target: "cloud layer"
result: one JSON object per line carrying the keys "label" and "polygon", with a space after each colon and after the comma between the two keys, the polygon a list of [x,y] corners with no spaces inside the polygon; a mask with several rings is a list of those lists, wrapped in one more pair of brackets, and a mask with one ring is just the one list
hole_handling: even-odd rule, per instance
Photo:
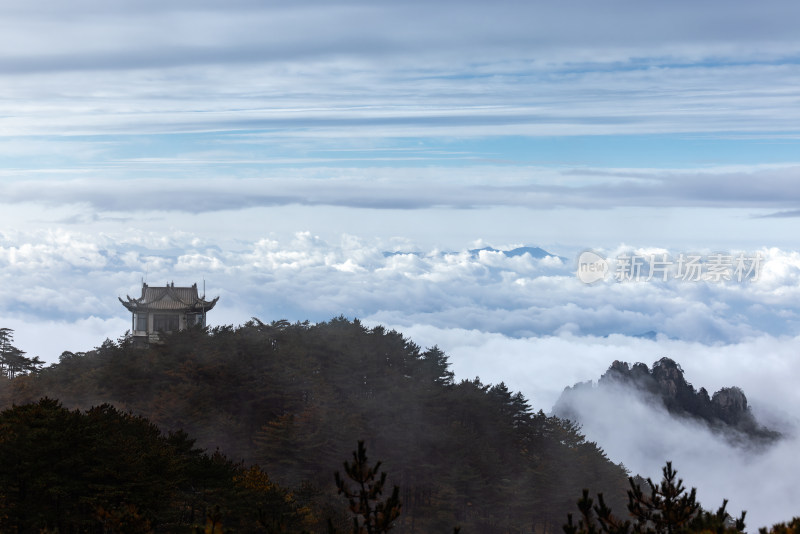
{"label": "cloud layer", "polygon": [[[170,162],[153,162],[162,166],[158,173],[172,178],[110,178],[108,170],[70,179],[54,179],[43,175],[22,182],[11,179],[0,187],[4,203],[37,203],[53,206],[87,206],[93,212],[130,216],[131,212],[149,211],[196,214],[218,211],[280,206],[330,206],[361,209],[419,210],[440,208],[465,209],[502,207],[551,210],[569,208],[604,210],[633,207],[658,209],[675,207],[761,210],[764,217],[793,215],[789,208],[800,204],[800,197],[795,184],[799,166],[775,166],[675,171],[623,169],[559,169],[531,166],[509,168],[473,166],[469,169],[433,167],[422,169],[396,168],[324,168],[271,171],[273,175],[254,178],[174,177]],[[184,174],[186,166],[199,169],[207,163],[200,159],[183,165],[179,173]],[[136,190],[138,202],[127,194]],[[153,170],[145,168],[141,174],[152,174]],[[210,162],[212,168],[221,162]],[[233,165],[248,162],[229,162]]]}
{"label": "cloud layer", "polygon": [[[757,416],[789,428],[789,440],[756,455],[748,454],[687,423],[678,423],[633,398],[624,412],[598,410],[585,414],[584,432],[604,447],[611,458],[644,475],[657,477],[664,460],[673,460],[689,484],[699,486],[704,505],[717,506],[723,497],[731,498],[731,510],[748,508],[752,526],[790,518],[798,496],[789,482],[797,476],[793,456],[800,401],[794,378],[798,372],[796,358],[800,256],[794,251],[763,248],[763,267],[757,282],[609,282],[586,285],[577,280],[575,257],[509,256],[499,251],[427,250],[403,239],[379,241],[344,235],[334,243],[303,231],[288,239],[268,238],[217,243],[190,233],[92,234],[55,231],[4,233],[0,242],[0,324],[16,329],[16,345],[32,354],[54,362],[62,350],[88,350],[107,337],[118,338],[130,327],[130,318],[115,297],[138,294],[142,277],[153,285],[175,281],[178,285],[206,281],[208,295],[222,297],[209,317],[211,324],[240,324],[255,315],[261,319],[324,320],[340,314],[395,328],[423,347],[438,345],[449,355],[458,379],[479,376],[486,382],[506,382],[512,389],[522,391],[537,409],[549,410],[564,386],[598,377],[614,359],[651,363],[664,355],[679,361],[691,381],[712,391],[731,384],[743,387]],[[633,249],[624,246],[604,251],[607,255],[656,253],[663,249]]]}
{"label": "cloud layer", "polygon": [[800,398],[794,380],[800,370],[796,355],[800,347],[800,337],[761,336],[733,344],[707,344],[666,339],[650,340],[619,335],[605,337],[562,335],[512,339],[500,334],[453,328],[446,329],[414,324],[401,330],[422,345],[437,344],[450,355],[457,377],[463,380],[478,376],[486,383],[505,382],[511,389],[523,391],[536,409],[550,410],[565,386],[598,378],[614,360],[651,363],[667,355],[680,363],[688,380],[711,391],[734,385],[743,388],[756,417],[761,421],[781,429],[786,438],[766,450],[754,451],[732,445],[702,425],[674,418],[628,390],[615,391],[605,390],[593,391],[590,402],[581,403],[577,411],[588,439],[598,442],[613,461],[622,463],[633,472],[659,481],[665,461],[671,460],[688,487],[697,487],[699,499],[705,507],[716,510],[725,498],[729,499],[728,510],[736,515],[746,508],[748,531],[793,517],[800,494],[793,482],[800,473],[795,452],[800,444]]}
{"label": "cloud layer", "polygon": [[[798,290],[800,278],[800,255],[776,248],[741,252],[762,257],[758,281],[692,282],[679,279],[619,282],[613,280],[587,286],[576,277],[576,258],[554,255],[542,258],[526,255],[511,257],[500,251],[460,251],[424,250],[409,242],[342,236],[338,242],[331,242],[305,231],[283,240],[267,238],[220,243],[182,232],[163,235],[148,233],[93,235],[58,230],[4,235],[0,243],[0,297],[6,317],[74,321],[94,316],[104,320],[127,316],[115,296],[137,295],[143,278],[153,286],[175,281],[180,285],[208,280],[208,293],[222,296],[213,323],[240,323],[255,315],[263,319],[322,320],[341,314],[402,326],[425,324],[441,328],[465,328],[517,337],[561,334],[604,336],[614,334],[655,336],[707,343],[731,343],[762,335],[794,335],[798,328]],[[635,249],[625,246],[603,252],[612,259],[623,254],[645,255],[668,252],[663,249]],[[690,251],[672,251],[673,256]]]}
{"label": "cloud layer", "polygon": [[[741,4],[706,3],[701,7],[682,2],[644,9],[635,2],[615,2],[613,7],[578,1],[569,8],[515,2],[491,6],[480,2],[377,4],[373,2],[323,3],[143,3],[134,8],[86,1],[66,5],[41,1],[36,8],[0,7],[0,155],[4,156],[0,201],[86,202],[98,210],[120,210],[119,189],[138,190],[157,196],[188,189],[184,201],[160,209],[198,211],[294,204],[395,208],[502,206],[548,207],[559,206],[739,206],[789,213],[797,209],[797,193],[790,185],[797,173],[798,67],[799,41],[790,22],[798,12],[793,2],[777,2],[768,10]],[[419,183],[426,183],[429,195],[414,193]]]}
{"label": "cloud layer", "polygon": [[[138,293],[143,278],[152,284],[206,282],[208,294],[222,297],[210,318],[212,324],[238,324],[250,318],[322,321],[339,314],[394,326],[426,346],[438,344],[451,355],[458,376],[508,382],[547,410],[563,386],[598,376],[613,359],[652,361],[669,354],[707,389],[741,384],[757,406],[779,403],[789,415],[800,411],[792,383],[798,331],[800,264],[793,225],[798,213],[800,41],[795,25],[800,9],[794,2],[672,2],[653,5],[630,1],[545,4],[526,2],[257,2],[249,0],[115,3],[47,1],[0,5],[0,326],[15,328],[19,347],[52,362],[62,350],[84,350],[122,334],[131,322],[115,297]],[[658,282],[581,284],[575,276],[577,254],[589,248],[610,257],[625,253],[759,252],[765,260],[760,280],[746,284]],[[589,431],[631,467],[656,477],[661,458],[643,458],[638,447],[676,447],[675,464],[704,488],[760,486],[762,480],[740,455],[711,440],[706,451],[680,449],[674,438],[691,431],[664,423],[639,442],[616,442],[599,427]],[[467,249],[541,244],[557,256],[542,259]],[[773,493],[751,495],[755,525],[796,514],[760,501]],[[753,463],[771,475],[789,460],[778,449]],[[722,465],[734,465],[759,483],[724,475]],[[728,460],[705,468],[691,457]],[[769,481],[777,493],[787,478]],[[722,498],[709,488],[712,506]]]}

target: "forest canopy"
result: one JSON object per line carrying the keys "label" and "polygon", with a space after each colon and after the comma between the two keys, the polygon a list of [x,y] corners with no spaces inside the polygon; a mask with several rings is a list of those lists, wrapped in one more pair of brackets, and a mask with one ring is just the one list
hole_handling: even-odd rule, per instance
{"label": "forest canopy", "polygon": [[[457,524],[463,533],[559,532],[578,501],[583,521],[569,529],[591,529],[590,514],[595,513],[601,530],[605,511],[630,508],[627,469],[610,461],[598,444],[586,440],[576,423],[537,411],[521,393],[511,391],[503,384],[485,384],[478,378],[456,381],[445,354],[436,346],[424,350],[398,333],[340,317],[321,324],[251,321],[239,327],[195,328],[166,336],[164,343],[137,350],[126,336],[85,353],[63,352],[57,364],[13,373],[0,380],[0,458],[0,526],[7,530],[57,529],[61,532],[190,532],[195,528],[256,532],[351,532],[353,518],[342,495],[351,500],[350,511],[358,514],[358,492],[337,476],[357,439],[372,458],[380,458],[381,478],[373,480],[386,494],[383,525],[397,532],[451,532]],[[702,524],[732,526],[697,507],[693,509]],[[599,509],[588,501],[587,487],[603,495]],[[777,526],[789,533],[797,524]]]}
{"label": "forest canopy", "polygon": [[163,344],[135,350],[126,338],[107,342],[86,354],[65,352],[57,364],[6,383],[1,393],[4,406],[32,403],[44,396],[59,400],[65,408],[86,410],[102,405],[143,418],[164,433],[186,432],[202,450],[219,452],[245,466],[259,465],[274,482],[297,493],[314,494],[317,510],[337,496],[331,475],[351,453],[355,440],[362,439],[373,457],[381,459],[390,477],[388,484],[400,486],[403,511],[395,527],[400,532],[448,532],[457,524],[470,532],[557,531],[583,487],[602,489],[613,504],[624,506],[627,472],[610,461],[595,443],[587,441],[573,423],[534,410],[522,394],[510,391],[504,384],[484,384],[478,378],[456,382],[445,355],[437,346],[424,350],[397,332],[341,318],[318,324],[252,321],[236,328],[191,329],[168,336]]}

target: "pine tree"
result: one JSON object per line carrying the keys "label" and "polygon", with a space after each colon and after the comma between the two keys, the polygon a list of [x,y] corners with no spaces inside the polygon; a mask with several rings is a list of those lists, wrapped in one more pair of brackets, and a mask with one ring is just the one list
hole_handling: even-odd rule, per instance
{"label": "pine tree", "polygon": [[647,495],[636,482],[633,477],[629,478],[631,488],[628,492],[629,503],[628,510],[635,521],[624,521],[614,516],[610,508],[605,504],[602,494],[598,494],[598,504],[594,505],[588,490],[584,490],[582,498],[577,502],[581,517],[576,525],[574,524],[572,514],[568,514],[567,524],[563,526],[565,534],[664,534],[702,533],[733,534],[743,532],[745,512],[734,521],[726,511],[726,500],[715,514],[703,511],[696,499],[696,488],[687,492],[682,480],[677,478],[677,471],[672,468],[671,461],[662,469],[663,477],[661,483],[656,485],[650,478],[646,481],[650,491]]}
{"label": "pine tree", "polygon": [[14,338],[13,334],[14,330],[9,328],[0,328],[0,373],[10,378],[23,374],[35,374],[42,370],[44,363],[37,355],[33,358],[29,358],[25,356],[26,352],[21,350],[13,345]]}
{"label": "pine tree", "polygon": [[696,500],[696,489],[692,488],[688,494],[682,480],[677,478],[677,473],[672,467],[671,462],[667,462],[663,470],[663,478],[660,484],[656,484],[650,479],[646,479],[650,489],[650,495],[645,495],[640,486],[632,484],[629,494],[629,510],[632,515],[637,518],[637,524],[642,526],[641,532],[660,534],[672,534],[683,531],[697,515],[700,509],[700,505]]}
{"label": "pine tree", "polygon": [[769,530],[765,527],[759,528],[759,534],[796,534],[800,533],[800,516],[793,518],[790,522],[786,522],[775,524]]}
{"label": "pine tree", "polygon": [[[388,532],[392,528],[394,520],[400,515],[401,504],[399,497],[399,486],[394,486],[392,493],[385,501],[381,501],[380,497],[383,492],[387,476],[385,472],[378,473],[382,462],[377,462],[373,467],[369,466],[363,441],[358,441],[357,451],[353,452],[353,463],[344,462],[344,472],[353,483],[349,484],[341,477],[338,471],[334,475],[339,494],[343,494],[348,499],[350,511],[354,514],[353,521],[353,534],[379,534]],[[331,524],[329,530],[332,534],[336,532]]]}

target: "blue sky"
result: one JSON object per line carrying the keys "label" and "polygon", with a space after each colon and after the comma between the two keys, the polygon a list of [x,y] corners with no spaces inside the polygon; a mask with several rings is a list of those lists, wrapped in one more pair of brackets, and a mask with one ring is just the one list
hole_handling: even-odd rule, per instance
{"label": "blue sky", "polygon": [[[141,282],[186,284],[205,281],[210,294],[222,296],[210,322],[238,324],[251,318],[320,321],[340,314],[397,327],[426,345],[439,344],[450,354],[458,375],[505,379],[548,408],[561,386],[599,376],[615,352],[651,362],[668,353],[695,371],[697,384],[717,381],[720,346],[734,355],[724,376],[754,392],[755,404],[773,405],[775,391],[791,396],[788,379],[800,324],[800,218],[800,36],[796,28],[800,7],[796,2],[450,2],[299,1],[43,2],[0,4],[0,325],[15,328],[19,347],[54,362],[62,350],[86,350],[123,334],[130,321],[116,297],[138,293]],[[764,276],[753,284],[607,283],[585,286],[575,278],[576,256],[587,248],[612,256],[623,253],[756,252],[764,256]],[[555,255],[544,259],[465,252],[485,246],[506,249],[524,245],[544,247]],[[800,400],[790,397],[788,415],[796,421]],[[651,341],[636,336],[651,330],[660,334]],[[753,362],[766,362],[762,374],[753,374]],[[386,251],[415,252],[386,257]]]}

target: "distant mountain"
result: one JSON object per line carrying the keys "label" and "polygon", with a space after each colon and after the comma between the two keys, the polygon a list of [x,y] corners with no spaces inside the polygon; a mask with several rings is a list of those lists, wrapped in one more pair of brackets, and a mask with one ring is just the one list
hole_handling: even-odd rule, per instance
{"label": "distant mountain", "polygon": [[382,253],[383,257],[391,257],[401,255],[405,255],[422,256],[423,253],[416,251],[385,251]]}
{"label": "distant mountain", "polygon": [[[519,247],[509,250],[501,250],[490,247],[484,247],[477,249],[467,250],[471,256],[478,256],[480,252],[484,251],[491,252],[499,252],[508,257],[514,257],[521,256],[528,254],[535,259],[541,259],[549,256],[558,258],[565,262],[567,260],[538,247]],[[384,257],[389,257],[397,255],[405,255],[407,254],[420,256],[420,252],[388,251],[383,252]]]}
{"label": "distant mountain", "polygon": [[677,362],[666,357],[656,361],[650,369],[643,363],[636,363],[631,366],[627,362],[615,361],[599,379],[596,386],[590,382],[579,383],[572,387],[566,387],[553,409],[554,415],[577,420],[576,402],[587,402],[587,397],[578,394],[596,389],[618,386],[633,388],[654,402],[662,405],[671,415],[704,421],[713,430],[724,433],[740,441],[742,436],[752,442],[769,443],[781,437],[780,433],[760,425],[753,415],[743,391],[736,386],[723,388],[710,396],[705,388],[696,389],[685,379],[683,370]]}
{"label": "distant mountain", "polygon": [[471,255],[478,255],[481,251],[496,252],[500,252],[509,257],[515,257],[529,254],[536,259],[540,259],[549,256],[557,257],[556,255],[538,247],[520,247],[509,250],[499,250],[492,247],[485,247],[478,249],[473,249],[469,250]]}
{"label": "distant mountain", "polygon": [[653,330],[648,331],[637,334],[635,334],[631,337],[637,337],[637,338],[654,340],[657,339],[658,332],[657,332]]}

